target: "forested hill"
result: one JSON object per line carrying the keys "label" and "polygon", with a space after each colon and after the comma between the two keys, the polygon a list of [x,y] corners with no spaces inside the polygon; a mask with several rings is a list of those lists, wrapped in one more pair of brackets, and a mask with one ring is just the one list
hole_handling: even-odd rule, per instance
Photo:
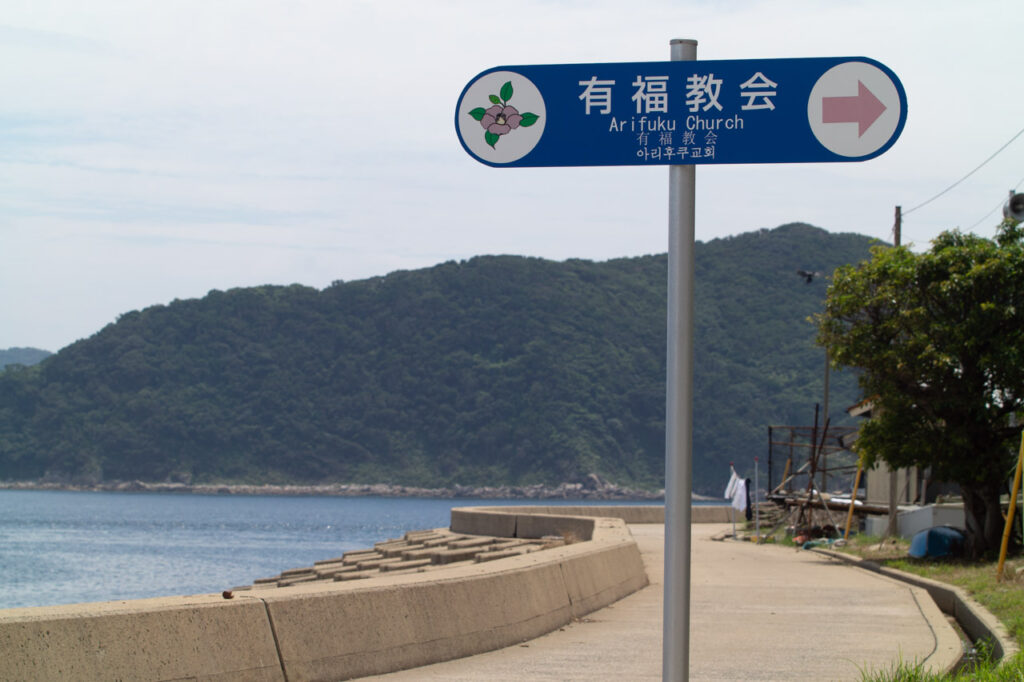
{"label": "forested hill", "polygon": [[[662,487],[664,464],[666,256],[658,255],[601,262],[489,256],[317,289],[296,285],[235,289],[127,313],[95,335],[71,345],[33,367],[16,366],[0,373],[0,479],[46,479],[82,483],[116,480],[207,482],[359,482],[433,486],[556,483],[580,480],[592,471],[621,485]],[[720,494],[731,461],[746,462],[765,452],[767,424],[809,424],[822,390],[823,351],[813,344],[814,331],[807,318],[821,308],[826,283],[803,281],[796,269],[826,272],[868,256],[869,238],[795,224],[696,245],[695,489]],[[834,414],[857,399],[854,378],[841,375],[832,379]]]}
{"label": "forested hill", "polygon": [[9,365],[13,365],[18,364],[28,366],[36,364],[52,354],[48,351],[35,348],[23,347],[25,348],[15,347],[16,348],[0,349],[0,370]]}

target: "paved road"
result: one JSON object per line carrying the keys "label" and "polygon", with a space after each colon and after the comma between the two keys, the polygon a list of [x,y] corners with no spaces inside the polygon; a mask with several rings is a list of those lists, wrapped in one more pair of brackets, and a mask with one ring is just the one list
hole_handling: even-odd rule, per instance
{"label": "paved road", "polygon": [[[949,623],[923,590],[807,552],[788,548],[710,539],[729,525],[701,524],[692,526],[690,680],[860,680],[862,670],[887,669],[895,660],[923,660],[938,671],[960,657],[960,642]],[[632,525],[651,583],[648,587],[565,628],[523,644],[488,653],[401,672],[367,678],[391,682],[418,682],[423,680],[474,681],[661,680],[663,525]]]}

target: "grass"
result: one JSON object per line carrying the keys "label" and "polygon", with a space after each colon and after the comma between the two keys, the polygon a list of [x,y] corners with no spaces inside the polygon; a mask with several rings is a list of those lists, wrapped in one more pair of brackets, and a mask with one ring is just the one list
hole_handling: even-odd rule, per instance
{"label": "grass", "polygon": [[1004,682],[1024,682],[1024,654],[1019,654],[1012,659],[999,666],[989,658],[983,657],[979,660],[970,663],[958,673],[951,675],[933,673],[923,669],[922,664],[899,661],[886,670],[862,672],[862,682]]}
{"label": "grass", "polygon": [[[1003,581],[996,581],[997,561],[935,561],[912,559],[907,556],[908,542],[891,538],[883,542],[876,537],[856,536],[844,547],[835,549],[849,552],[892,568],[961,587],[1002,622],[1021,648],[1021,652],[1006,661],[994,661],[985,652],[984,642],[979,647],[981,654],[956,675],[935,674],[924,670],[919,663],[900,661],[887,670],[862,672],[862,682],[934,682],[949,680],[959,682],[973,681],[986,682],[1024,682],[1024,557],[1006,564]],[[1016,568],[1023,568],[1019,575]]]}

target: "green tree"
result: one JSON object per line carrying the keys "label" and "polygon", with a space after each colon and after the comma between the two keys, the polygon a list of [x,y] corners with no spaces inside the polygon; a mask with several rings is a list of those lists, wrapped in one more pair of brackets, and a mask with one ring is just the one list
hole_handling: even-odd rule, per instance
{"label": "green tree", "polygon": [[825,312],[818,317],[819,343],[828,347],[836,364],[861,368],[860,383],[864,395],[873,398],[879,413],[861,427],[859,447],[871,461],[883,460],[895,467],[931,467],[934,477],[960,484],[965,506],[967,553],[976,558],[998,547],[1003,524],[999,498],[1013,464],[1013,442],[1020,430],[1010,417],[1021,410],[1024,399],[1024,241],[1015,223],[1005,222],[994,240],[953,231],[940,234],[927,252],[916,254],[906,247],[874,246],[870,261],[837,269],[828,291]]}

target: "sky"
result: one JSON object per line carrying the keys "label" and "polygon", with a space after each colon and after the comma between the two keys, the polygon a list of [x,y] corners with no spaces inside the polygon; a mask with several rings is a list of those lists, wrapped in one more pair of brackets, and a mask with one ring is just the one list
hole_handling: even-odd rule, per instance
{"label": "sky", "polygon": [[514,3],[383,0],[5,0],[0,25],[0,347],[58,349],[95,333],[125,312],[236,287],[297,283],[318,287],[492,253],[599,260],[667,251],[668,169],[664,167],[492,168],[474,161],[459,144],[454,127],[455,104],[463,88],[482,70],[502,65],[667,61],[671,38],[696,39],[699,60],[866,56],[895,71],[907,92],[908,116],[902,136],[886,154],[860,162],[697,166],[696,238],[705,241],[793,222],[891,240],[895,205],[904,207],[903,241],[923,248],[944,229],[957,228],[992,237],[1009,189],[1024,188],[1024,135],[939,199],[918,207],[974,170],[1024,128],[1018,2],[994,0],[961,1],[679,0],[518,0]]}

